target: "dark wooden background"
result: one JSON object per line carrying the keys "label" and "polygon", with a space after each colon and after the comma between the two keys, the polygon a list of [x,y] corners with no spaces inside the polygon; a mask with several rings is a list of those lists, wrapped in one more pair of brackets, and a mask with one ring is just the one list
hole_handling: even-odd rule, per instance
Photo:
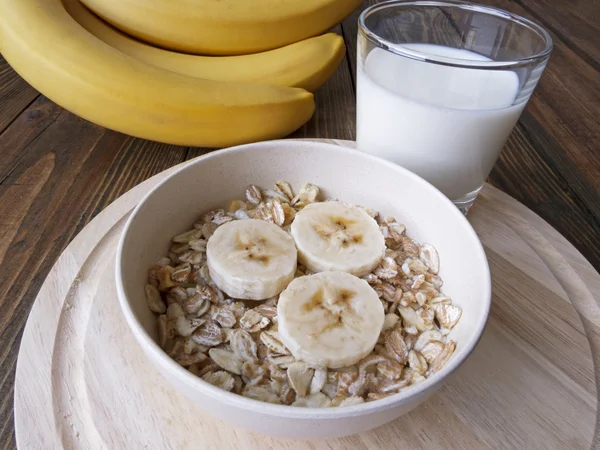
{"label": "dark wooden background", "polygon": [[[58,256],[80,230],[110,203],[137,184],[171,166],[205,153],[203,149],[172,146],[133,138],[98,127],[67,112],[41,95],[18,76],[0,56],[0,441],[2,448],[14,448],[13,398],[14,372],[22,330],[38,290]],[[493,5],[538,21],[550,32],[554,41],[554,51],[543,77],[488,180],[535,211],[569,239],[596,268],[600,265],[600,0],[480,0],[486,4]],[[348,54],[338,72],[316,95],[318,109],[312,121],[290,137],[355,139],[355,118],[354,81],[357,22],[360,9],[335,30],[346,39]]]}

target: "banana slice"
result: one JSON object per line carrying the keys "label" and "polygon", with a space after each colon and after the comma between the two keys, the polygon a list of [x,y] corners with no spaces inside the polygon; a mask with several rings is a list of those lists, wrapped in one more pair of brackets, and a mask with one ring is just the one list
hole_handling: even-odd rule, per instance
{"label": "banana slice", "polygon": [[280,293],[294,277],[297,265],[297,253],[292,237],[276,225],[261,220],[250,219],[230,222],[222,225],[217,229],[207,242],[207,262],[210,275],[215,284],[230,297],[238,299],[263,300],[274,296]]}
{"label": "banana slice", "polygon": [[339,368],[354,364],[369,354],[375,347],[384,323],[384,310],[376,292],[366,281],[345,272],[323,272],[294,279],[280,295],[277,307],[278,331],[281,341],[297,360],[301,360],[314,367]]}
{"label": "banana slice", "polygon": [[385,254],[385,240],[376,221],[360,208],[333,201],[310,204],[297,213],[291,227],[291,233],[295,241],[299,256],[299,261],[313,272],[336,271],[348,272],[359,277],[366,275],[377,267]]}

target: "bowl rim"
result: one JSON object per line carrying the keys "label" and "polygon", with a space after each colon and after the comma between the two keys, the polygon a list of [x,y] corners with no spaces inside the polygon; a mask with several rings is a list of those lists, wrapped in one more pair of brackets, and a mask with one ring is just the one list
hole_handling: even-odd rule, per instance
{"label": "bowl rim", "polygon": [[[426,393],[432,393],[456,371],[472,353],[479,343],[489,320],[492,296],[491,275],[487,258],[482,243],[468,220],[444,194],[420,176],[398,165],[376,156],[351,148],[330,143],[306,140],[283,139],[264,141],[231,147],[214,151],[189,161],[157,184],[141,199],[128,218],[120,235],[116,254],[115,275],[119,304],[128,325],[146,356],[192,390],[200,391],[215,400],[230,406],[254,412],[286,418],[307,420],[361,416],[377,411],[388,410]],[[449,207],[450,214],[463,225],[473,241],[475,250],[483,263],[481,268],[484,287],[484,319],[476,325],[475,338],[468,342],[464,352],[426,380],[407,387],[400,392],[376,401],[349,406],[324,408],[296,407],[267,403],[223,390],[201,379],[179,365],[160,348],[137,319],[126,297],[122,275],[123,259],[123,250],[130,228],[144,204],[158,191],[171,180],[211,159],[245,152],[260,147],[272,147],[279,145],[298,147],[307,147],[339,153],[342,157],[348,155],[388,167],[405,177],[414,179]]]}

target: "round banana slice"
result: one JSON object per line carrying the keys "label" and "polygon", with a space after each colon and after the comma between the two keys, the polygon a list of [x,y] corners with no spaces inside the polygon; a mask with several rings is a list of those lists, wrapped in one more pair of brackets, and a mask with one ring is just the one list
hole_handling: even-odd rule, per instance
{"label": "round banana slice", "polygon": [[249,219],[232,221],[220,226],[209,239],[207,243],[207,262],[210,275],[215,284],[230,297],[238,299],[263,300],[279,294],[294,277],[297,265],[297,252],[293,240],[290,235],[274,224],[260,220]]}
{"label": "round banana slice", "polygon": [[354,364],[371,353],[377,342],[384,323],[384,310],[376,292],[366,281],[345,272],[323,272],[317,274],[300,277],[293,280],[281,294],[277,305],[278,331],[281,341],[297,360],[301,360],[314,367],[339,368]]}
{"label": "round banana slice", "polygon": [[299,256],[299,261],[313,272],[334,271],[340,271],[347,272],[360,277],[369,273],[379,265],[385,253],[385,240],[376,221],[360,208],[333,201],[310,204],[297,213],[291,227],[291,233],[295,241]]}

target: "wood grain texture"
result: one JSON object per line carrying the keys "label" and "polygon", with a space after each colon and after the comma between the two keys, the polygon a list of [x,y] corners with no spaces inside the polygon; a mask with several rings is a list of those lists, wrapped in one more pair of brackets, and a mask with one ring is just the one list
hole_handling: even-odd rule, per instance
{"label": "wood grain texture", "polygon": [[525,9],[534,20],[541,22],[583,59],[596,69],[600,71],[600,47],[598,43],[600,32],[600,25],[598,19],[600,15],[600,2],[586,1],[569,2],[566,8],[556,8],[556,4],[551,0],[513,0]]}
{"label": "wood grain texture", "polygon": [[[600,154],[597,150],[600,146],[600,87],[598,70],[581,58],[561,40],[559,35],[552,34],[554,48],[548,65],[533,95],[519,124],[543,159],[560,170],[561,174],[586,205],[597,221],[600,221],[600,178],[587,168],[600,166]],[[493,4],[515,13],[530,17],[525,9],[507,0],[493,0]]]}
{"label": "wood grain texture", "polygon": [[33,88],[14,72],[10,66],[0,53],[0,133],[24,110],[33,102],[35,98],[40,94]]}
{"label": "wood grain texture", "polygon": [[[600,245],[597,240],[600,235],[600,152],[600,107],[600,72],[583,58],[557,35],[552,34],[554,45],[553,53],[535,92],[524,111],[488,181],[506,192],[538,213],[572,241],[593,265],[600,270]],[[343,31],[349,50],[350,64],[353,76],[356,70],[356,40],[358,16],[365,7],[380,1],[370,0],[343,23]],[[517,3],[507,0],[485,0],[478,3],[497,7],[534,19],[528,11]],[[578,2],[578,10],[594,11],[593,1]],[[543,26],[547,26],[542,15],[540,19]],[[570,9],[569,3],[559,10]]]}
{"label": "wood grain texture", "polygon": [[[22,448],[126,448],[289,449],[454,448],[485,449],[587,449],[598,445],[598,368],[594,371],[600,333],[600,276],[570,244],[539,217],[498,190],[487,186],[468,216],[484,245],[493,275],[494,298],[489,323],[476,350],[439,393],[407,415],[377,430],[341,439],[309,443],[264,438],[211,418],[168,385],[143,355],[120,314],[114,284],[114,250],[124,219],[143,194],[172,171],[167,171],[142,184],[112,204],[81,232],[59,259],[40,292],[26,330],[19,359],[16,400],[18,440]],[[119,420],[114,420],[115,411],[119,411]]]}

